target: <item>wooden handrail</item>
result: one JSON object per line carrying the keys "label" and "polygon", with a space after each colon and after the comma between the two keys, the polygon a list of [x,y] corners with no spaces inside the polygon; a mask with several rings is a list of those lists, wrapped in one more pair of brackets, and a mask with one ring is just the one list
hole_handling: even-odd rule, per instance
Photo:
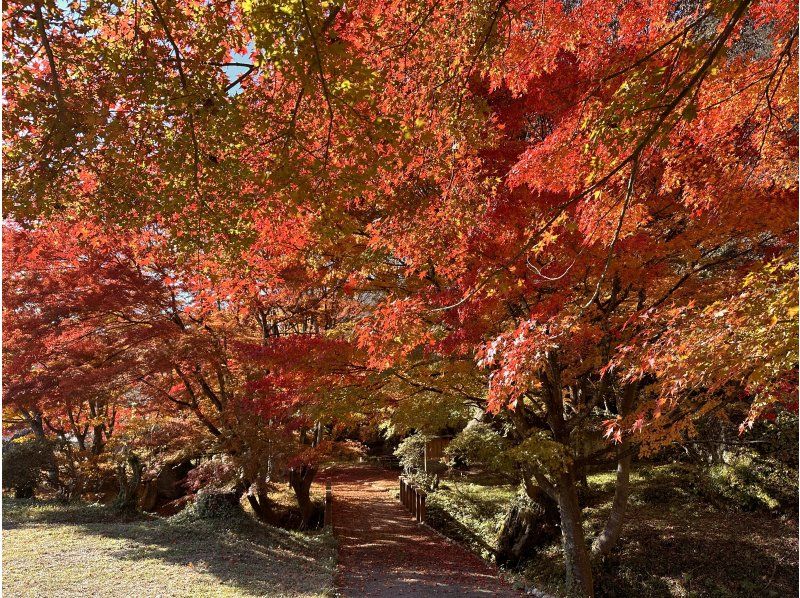
{"label": "wooden handrail", "polygon": [[425,523],[426,517],[426,499],[427,495],[424,490],[411,483],[401,476],[399,478],[399,497],[401,504],[409,510],[414,518],[420,523]]}

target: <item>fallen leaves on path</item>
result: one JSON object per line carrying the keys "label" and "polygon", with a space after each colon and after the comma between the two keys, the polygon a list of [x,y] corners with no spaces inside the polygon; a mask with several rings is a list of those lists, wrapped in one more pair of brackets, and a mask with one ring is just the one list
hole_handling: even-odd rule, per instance
{"label": "fallen leaves on path", "polygon": [[331,471],[328,477],[333,483],[334,507],[334,527],[339,546],[339,563],[336,582],[338,595],[345,597],[391,597],[444,595],[470,597],[522,596],[498,575],[498,571],[467,550],[447,540],[426,526],[418,524],[406,510],[388,494],[388,490],[398,484],[397,473],[376,468],[352,467]]}

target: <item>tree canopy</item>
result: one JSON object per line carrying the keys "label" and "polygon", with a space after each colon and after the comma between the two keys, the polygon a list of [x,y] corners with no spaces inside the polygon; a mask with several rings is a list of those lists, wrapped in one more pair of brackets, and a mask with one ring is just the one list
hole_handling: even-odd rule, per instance
{"label": "tree canopy", "polygon": [[[587,596],[592,592],[590,556],[585,547],[575,488],[581,469],[598,458],[618,459],[622,505],[632,449],[650,453],[695,429],[696,420],[744,403],[743,431],[781,405],[796,409],[797,369],[798,80],[796,3],[777,0],[614,2],[607,0],[355,0],[247,0],[240,3],[144,0],[8,1],[4,29],[4,406],[13,421],[78,442],[81,450],[98,454],[119,430],[181,420],[191,427],[196,454],[224,454],[239,467],[211,475],[249,488],[255,505],[267,516],[266,487],[282,466],[298,472],[293,484],[301,501],[319,464],[353,448],[346,441],[357,426],[391,420],[398,430],[441,428],[483,412],[507,423],[516,466],[532,494],[559,505],[570,584]],[[611,519],[594,551],[607,552],[618,534]],[[608,440],[589,453],[579,439],[599,429]]]}

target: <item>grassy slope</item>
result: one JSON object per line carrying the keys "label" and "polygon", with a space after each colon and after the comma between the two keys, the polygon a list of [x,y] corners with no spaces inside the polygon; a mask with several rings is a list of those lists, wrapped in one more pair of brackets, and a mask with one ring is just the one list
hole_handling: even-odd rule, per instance
{"label": "grassy slope", "polygon": [[[745,513],[710,504],[695,485],[697,481],[685,471],[673,466],[661,466],[652,471],[633,472],[629,515],[618,550],[597,569],[598,596],[631,597],[685,596],[689,597],[774,596],[797,596],[797,519],[782,518],[766,513]],[[510,486],[485,486],[474,482],[444,480],[440,490],[428,498],[431,524],[488,558],[509,501],[516,491]],[[613,474],[590,475],[585,526],[588,538],[593,538],[602,527],[610,507],[613,491]],[[532,584],[555,594],[559,594],[563,564],[560,546],[556,543],[543,549],[530,563],[524,574]]]}
{"label": "grassy slope", "polygon": [[3,590],[10,596],[100,596],[129,598],[135,596],[323,596],[332,594],[332,578],[335,565],[335,546],[329,533],[302,534],[262,525],[248,516],[226,521],[165,519],[125,522],[113,519],[104,508],[93,506],[70,506],[3,499]]}
{"label": "grassy slope", "polygon": [[426,502],[428,523],[464,544],[485,559],[491,559],[496,541],[497,534],[502,525],[508,505],[516,493],[516,489],[508,485],[485,485],[473,482],[452,480],[442,481],[439,491],[428,495]]}

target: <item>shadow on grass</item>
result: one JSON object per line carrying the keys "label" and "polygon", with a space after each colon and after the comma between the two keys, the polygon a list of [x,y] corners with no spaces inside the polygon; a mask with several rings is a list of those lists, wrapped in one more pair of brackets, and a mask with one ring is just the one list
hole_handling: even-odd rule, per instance
{"label": "shadow on grass", "polygon": [[[630,482],[630,503],[635,504],[664,504],[673,503],[684,504],[688,501],[697,500],[701,495],[698,476],[691,468],[678,464],[652,468],[638,467],[632,471]],[[590,509],[598,507],[610,506],[616,483],[616,471],[590,474],[588,487],[579,487],[579,495],[582,506]]]}
{"label": "shadow on grass", "polygon": [[471,547],[475,550],[479,551],[493,561],[496,555],[496,548],[488,543],[477,533],[466,526],[444,510],[436,506],[430,506],[427,512],[427,523],[433,528],[441,532],[445,535]]}
{"label": "shadow on grass", "polygon": [[665,520],[657,520],[657,527],[652,527],[652,519],[647,526],[632,527],[616,553],[602,565],[598,575],[598,596],[621,598],[645,596],[660,597],[674,596],[678,587],[681,595],[719,597],[748,596],[779,597],[797,595],[798,579],[796,563],[790,556],[765,546],[762,537],[732,536],[729,529],[705,527],[713,522],[700,522],[694,530],[677,530]]}
{"label": "shadow on grass", "polygon": [[[110,509],[97,505],[63,505],[56,503],[32,504],[28,501],[4,501],[3,529],[8,530],[47,525],[62,525],[77,528],[88,538],[93,536],[125,541],[109,555],[114,559],[135,561],[156,560],[213,575],[223,584],[233,587],[243,594],[256,596],[277,595],[319,594],[329,590],[333,571],[333,541],[327,532],[299,533],[264,525],[243,512],[224,520],[177,517],[170,519],[149,518],[136,520],[120,520]],[[214,594],[214,588],[208,587],[209,596]]]}
{"label": "shadow on grass", "polygon": [[[797,519],[792,516],[780,518],[768,512],[743,512],[730,505],[711,501],[699,475],[693,468],[682,464],[671,464],[650,468],[637,468],[632,475],[629,507],[619,544],[610,557],[599,563],[595,571],[596,595],[600,598],[670,598],[674,596],[690,596],[698,598],[769,597],[780,598],[798,595],[797,544]],[[582,493],[588,542],[602,529],[610,510],[616,476],[614,472],[590,474],[588,491]],[[528,566],[529,577],[554,592],[560,587],[558,577],[563,575],[563,558],[557,542],[535,556]]]}
{"label": "shadow on grass", "polygon": [[2,528],[6,530],[16,529],[22,526],[33,524],[73,525],[86,524],[117,523],[152,520],[152,516],[144,514],[134,519],[125,519],[115,512],[108,506],[97,503],[73,502],[67,503],[55,500],[21,499],[13,499],[3,496]]}

